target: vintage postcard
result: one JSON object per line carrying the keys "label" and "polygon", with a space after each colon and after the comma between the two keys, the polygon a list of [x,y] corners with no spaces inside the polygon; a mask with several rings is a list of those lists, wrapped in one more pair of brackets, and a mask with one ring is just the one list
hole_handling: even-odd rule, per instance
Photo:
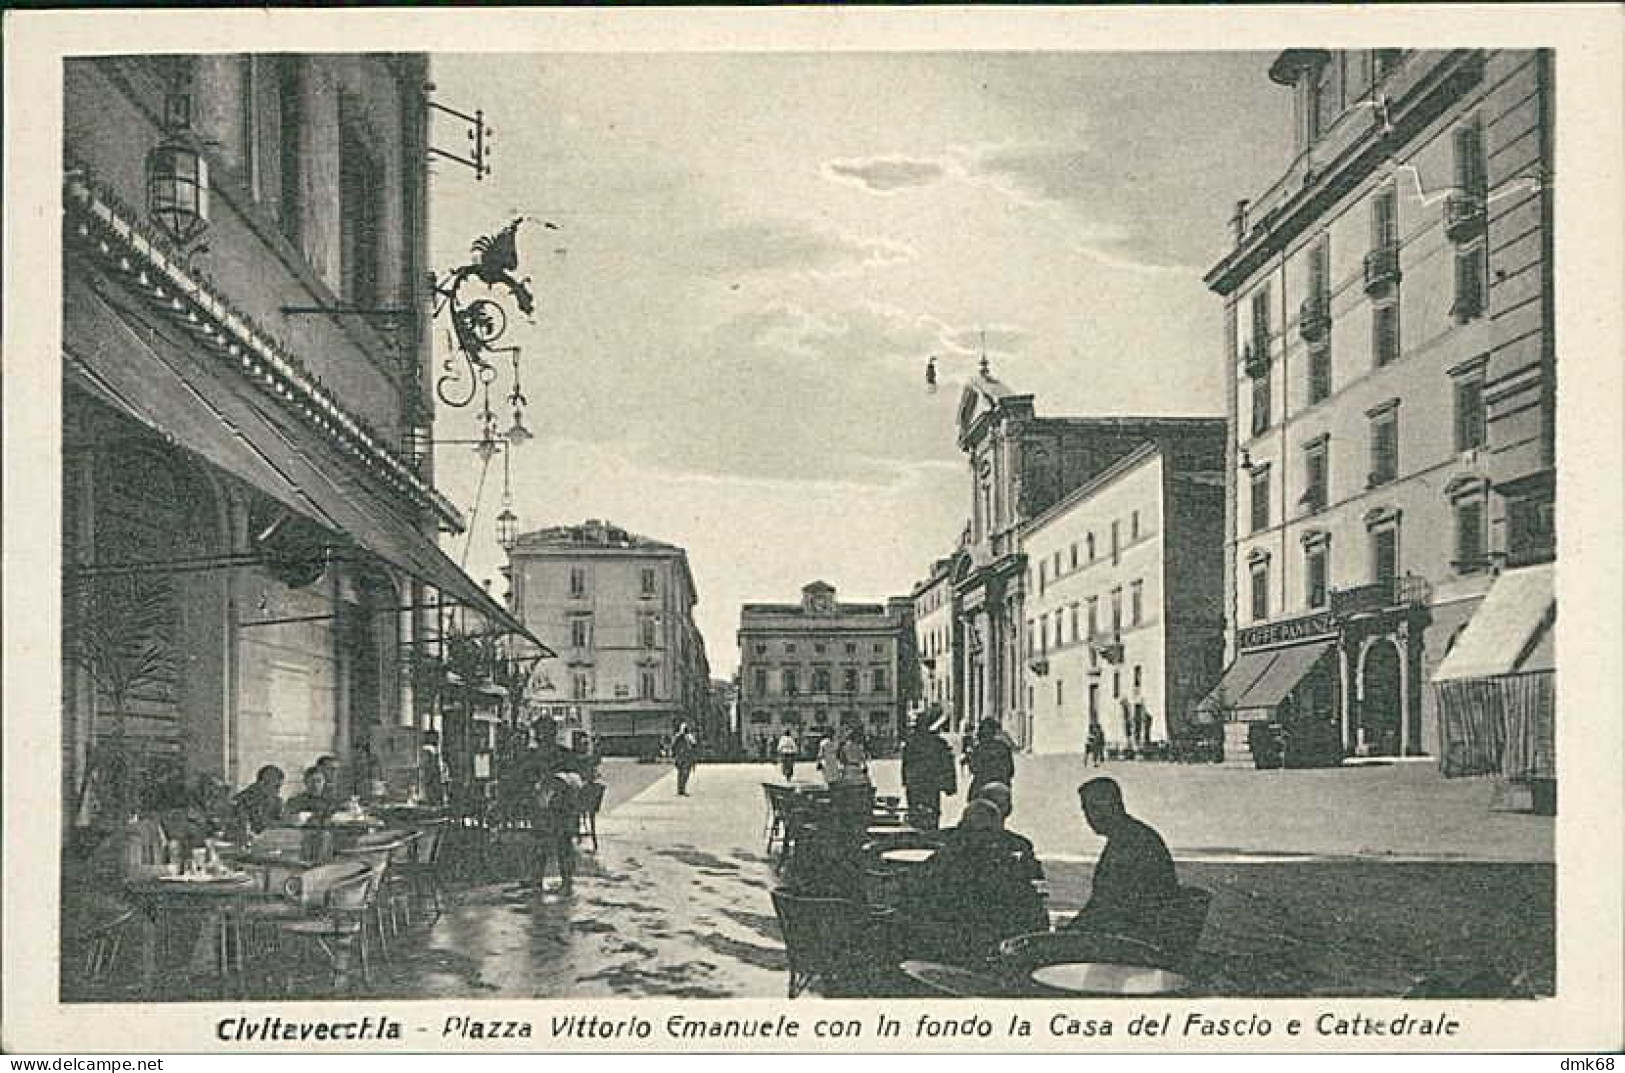
{"label": "vintage postcard", "polygon": [[1616,9],[1482,6],[1398,10],[1045,8],[13,13],[6,20],[5,1048],[10,1052],[809,1051],[1615,1051],[1621,1040],[1620,607],[1621,48]]}

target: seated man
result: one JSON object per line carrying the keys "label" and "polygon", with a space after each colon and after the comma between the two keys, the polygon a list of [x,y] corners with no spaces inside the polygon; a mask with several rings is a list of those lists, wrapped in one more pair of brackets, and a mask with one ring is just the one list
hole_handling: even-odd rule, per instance
{"label": "seated man", "polygon": [[1158,944],[1156,914],[1180,895],[1172,857],[1158,832],[1126,812],[1119,785],[1111,778],[1096,778],[1083,783],[1078,789],[1082,809],[1090,828],[1108,840],[1094,869],[1091,896],[1084,908],[1066,926],[1067,930],[1101,931]]}
{"label": "seated man", "polygon": [[313,819],[325,820],[336,810],[338,804],[333,794],[327,771],[318,764],[306,769],[303,775],[303,791],[288,800],[283,807],[285,812],[291,814],[310,813]]}
{"label": "seated man", "polygon": [[1005,826],[1012,811],[1012,798],[1010,788],[1003,783],[989,783],[981,788],[977,797],[994,805],[1000,816],[1000,830],[1002,839],[1013,856],[1018,859],[1033,881],[1044,879],[1043,868],[1037,857],[1031,840]]}
{"label": "seated man", "polygon": [[284,772],[274,765],[267,765],[258,770],[254,784],[239,792],[232,801],[237,823],[249,835],[256,834],[280,820],[282,816],[281,788],[284,781]]}
{"label": "seated man", "polygon": [[998,809],[992,802],[978,798],[965,807],[959,826],[949,831],[942,845],[912,888],[909,956],[976,965],[992,954],[1003,940],[1049,927],[1043,897],[1032,883],[1039,873],[1036,859],[1020,852],[1006,839]]}

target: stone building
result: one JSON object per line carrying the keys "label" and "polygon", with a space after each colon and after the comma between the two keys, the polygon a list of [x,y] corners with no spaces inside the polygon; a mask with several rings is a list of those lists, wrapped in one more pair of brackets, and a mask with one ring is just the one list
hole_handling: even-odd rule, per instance
{"label": "stone building", "polygon": [[850,603],[837,601],[835,588],[818,580],[804,587],[799,604],[748,603],[742,606],[739,634],[741,739],[747,753],[754,755],[763,740],[773,742],[789,727],[807,744],[812,736],[833,732],[847,723],[860,723],[880,753],[896,744],[910,700],[912,608],[908,598],[890,598],[884,603]]}
{"label": "stone building", "polygon": [[[1279,55],[1268,74],[1296,98],[1292,163],[1271,189],[1236,208],[1233,247],[1206,277],[1226,307],[1223,353],[1231,427],[1225,597],[1231,665],[1214,700],[1233,720],[1294,719],[1322,727],[1348,752],[1391,756],[1441,752],[1440,710],[1426,683],[1507,571],[1554,557],[1555,373],[1552,327],[1551,138],[1552,59],[1542,52],[1463,49],[1446,51],[1289,49]],[[1548,595],[1513,601],[1503,670],[1510,671],[1553,607]]]}
{"label": "stone building", "polygon": [[1027,522],[1023,532],[1027,698],[1033,752],[1083,752],[1091,724],[1099,724],[1111,747],[1138,752],[1191,734],[1199,703],[1223,667],[1222,546],[1213,538],[1224,522],[1223,420],[1214,419],[1181,435],[1186,449],[1173,458],[1155,441],[1147,442]]}
{"label": "stone building", "polygon": [[970,516],[961,547],[952,558],[951,574],[960,640],[956,722],[974,724],[991,717],[1021,746],[1029,746],[1034,738],[1024,657],[1028,562],[1022,544],[1028,524],[1055,503],[1147,443],[1157,444],[1170,464],[1185,470],[1210,466],[1212,418],[1162,417],[1038,417],[1031,396],[1018,394],[984,372],[963,389],[958,416],[958,444],[967,457],[971,491]]}
{"label": "stone building", "polygon": [[934,562],[930,575],[916,586],[911,596],[913,603],[914,643],[920,675],[920,710],[943,721],[943,729],[957,734],[963,732],[962,717],[956,702],[960,688],[957,677],[961,669],[960,638],[951,574],[952,560],[945,558]]}
{"label": "stone building", "polygon": [[554,691],[543,696],[580,714],[581,728],[596,738],[601,752],[610,755],[641,755],[657,749],[685,721],[712,749],[725,746],[723,729],[713,714],[710,672],[704,641],[693,619],[698,596],[684,548],[628,532],[608,522],[595,519],[577,525],[553,527],[519,535],[509,554],[513,606],[526,627],[556,650]]}
{"label": "stone building", "polygon": [[[434,650],[448,625],[474,634],[517,624],[437,548],[436,533],[461,529],[460,513],[434,489],[430,461],[398,450],[408,428],[432,422],[426,247],[425,57],[413,55],[218,55],[73,58],[64,65],[62,429],[64,673],[62,724],[64,817],[88,825],[118,780],[178,773],[246,783],[261,764],[277,763],[293,778],[322,753],[380,768],[398,792],[412,784],[422,735],[441,729],[437,690],[414,690],[414,655]],[[381,332],[379,319],[343,311],[389,309],[393,331]]]}

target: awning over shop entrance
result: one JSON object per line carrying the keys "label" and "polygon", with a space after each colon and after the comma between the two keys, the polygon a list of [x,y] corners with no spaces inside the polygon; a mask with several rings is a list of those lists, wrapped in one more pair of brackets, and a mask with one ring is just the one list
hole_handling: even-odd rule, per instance
{"label": "awning over shop entrance", "polygon": [[1226,671],[1219,684],[1201,703],[1203,710],[1266,710],[1275,708],[1332,647],[1333,641],[1320,641],[1281,649],[1241,653]]}
{"label": "awning over shop entrance", "polygon": [[1480,606],[1434,674],[1433,681],[1437,683],[1553,669],[1551,653],[1551,626],[1555,613],[1554,565],[1549,563],[1503,571]]}
{"label": "awning over shop entrance", "polygon": [[526,638],[547,654],[553,654],[421,531],[366,489],[346,478],[343,466],[318,454],[319,445],[307,444],[308,435],[270,405],[248,397],[157,335],[138,336],[127,319],[98,294],[70,278],[72,316],[84,328],[83,339],[119,340],[121,345],[74,348],[70,332],[66,358],[69,373],[90,392],[226,472],[399,569],[439,590],[444,596],[473,609],[498,626]]}

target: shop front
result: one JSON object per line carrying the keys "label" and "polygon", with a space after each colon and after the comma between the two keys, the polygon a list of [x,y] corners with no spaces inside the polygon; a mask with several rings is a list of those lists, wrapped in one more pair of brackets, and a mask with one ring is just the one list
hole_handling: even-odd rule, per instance
{"label": "shop front", "polygon": [[1318,766],[1338,763],[1343,757],[1342,736],[1344,662],[1338,620],[1327,612],[1241,630],[1237,635],[1237,655],[1216,686],[1200,704],[1197,712],[1223,720],[1225,728],[1225,755],[1230,757],[1251,756],[1258,767]]}

